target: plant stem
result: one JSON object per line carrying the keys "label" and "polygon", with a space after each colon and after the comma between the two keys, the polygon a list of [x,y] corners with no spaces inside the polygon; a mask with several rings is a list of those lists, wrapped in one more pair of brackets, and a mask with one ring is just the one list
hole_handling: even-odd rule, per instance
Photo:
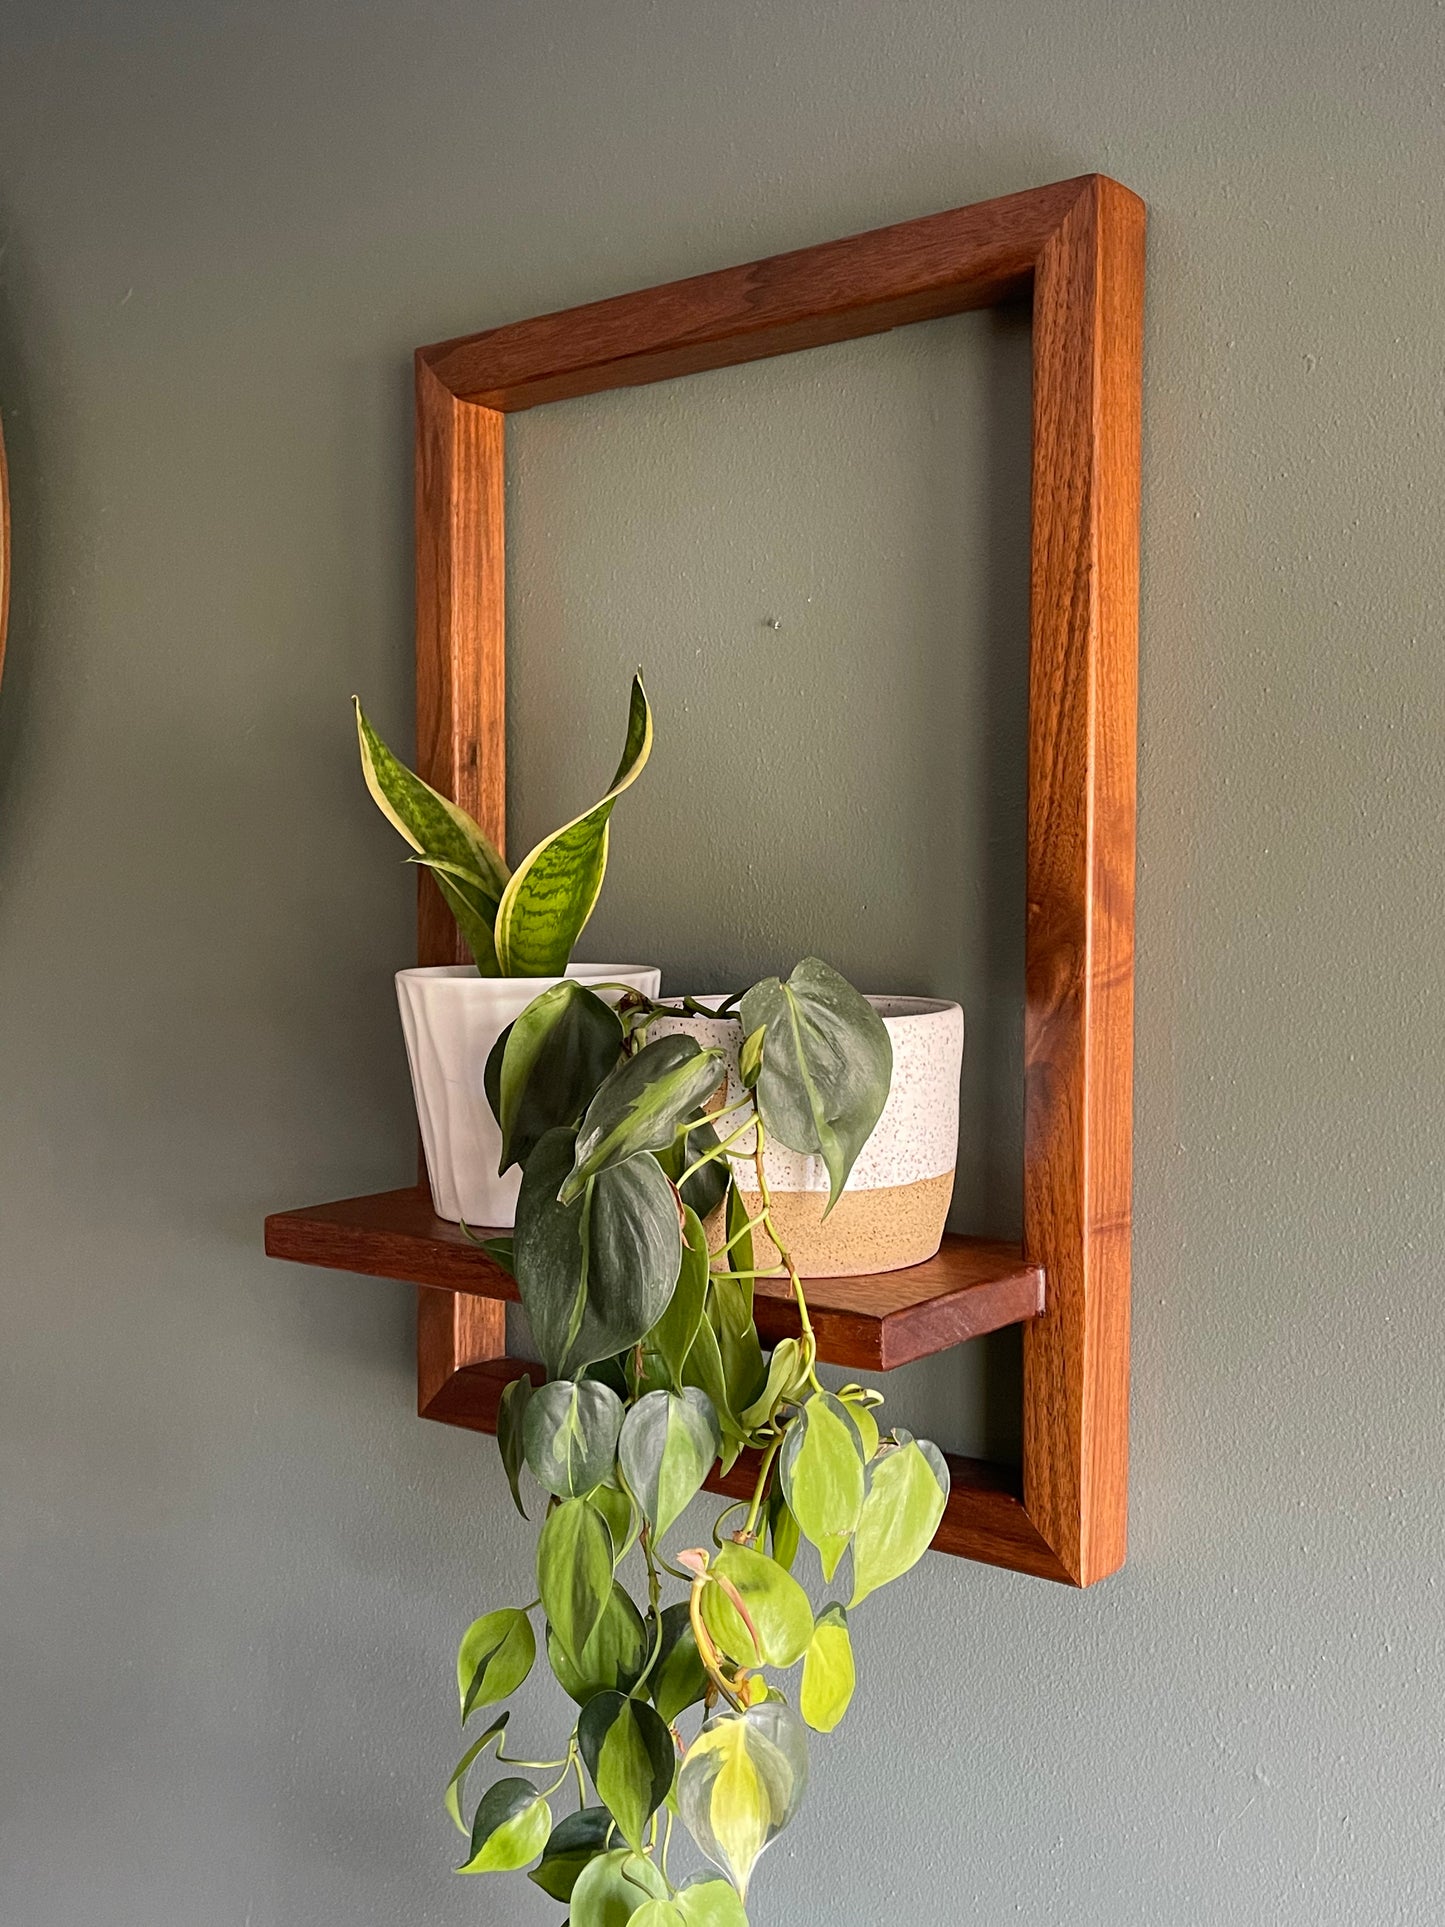
{"label": "plant stem", "polygon": [[774,1461],[782,1442],[783,1435],[781,1431],[765,1451],[749,1509],[744,1525],[742,1542],[752,1544],[756,1540],[761,1511]]}
{"label": "plant stem", "polygon": [[707,1164],[726,1154],[731,1146],[756,1126],[757,1118],[751,1115],[738,1129],[711,1149],[698,1157],[686,1168],[677,1182],[676,1188],[680,1190],[685,1183]]}
{"label": "plant stem", "polygon": [[647,1566],[649,1605],[656,1629],[652,1651],[645,1667],[632,1689],[630,1697],[637,1698],[643,1695],[646,1684],[660,1657],[663,1638],[661,1606],[661,1576],[652,1548],[650,1526],[644,1523],[640,1531],[639,1538]]}
{"label": "plant stem", "polygon": [[765,1168],[765,1133],[760,1113],[757,1118],[757,1132],[754,1153],[754,1165],[762,1208],[764,1226],[776,1249],[790,1281],[799,1313],[808,1380],[817,1391],[822,1389],[815,1370],[817,1347],[801,1278],[772,1215],[772,1201]]}

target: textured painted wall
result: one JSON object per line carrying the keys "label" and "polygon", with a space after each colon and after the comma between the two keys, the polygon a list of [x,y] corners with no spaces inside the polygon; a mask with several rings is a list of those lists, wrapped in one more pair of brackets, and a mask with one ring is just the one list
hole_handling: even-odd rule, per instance
{"label": "textured painted wall", "polygon": [[[399,734],[409,716],[408,351],[414,343],[1074,173],[1107,169],[1151,203],[1144,543],[1134,1553],[1125,1574],[1085,1597],[942,1559],[858,1620],[864,1695],[818,1764],[808,1815],[761,1875],[755,1923],[1115,1927],[1434,1923],[1441,1912],[1440,1171],[1445,1142],[1435,1001],[1442,723],[1438,557],[1445,74],[1435,6],[1226,5],[1169,13],[1134,0],[704,5],[0,0],[0,374],[16,506],[16,604],[0,731],[0,1917],[21,1927],[371,1927],[554,1919],[542,1897],[450,1879],[438,1788],[456,1746],[446,1681],[455,1634],[527,1548],[486,1445],[410,1417],[410,1304],[396,1287],[270,1266],[257,1247],[266,1208],[397,1181],[412,1140],[388,972],[408,956],[411,914],[394,847],[358,795],[345,714],[354,687]],[[1006,1224],[1016,1207],[1019,519],[1027,375],[1018,332],[976,319],[648,394],[571,404],[516,428],[513,627],[517,838],[586,792],[613,752],[625,668],[644,660],[664,717],[658,765],[619,818],[617,867],[592,948],[653,952],[679,984],[820,948],[870,982],[963,993],[971,1018],[963,1194],[970,1221]],[[954,1441],[1007,1439],[1007,1353],[935,1366],[896,1395]]]}

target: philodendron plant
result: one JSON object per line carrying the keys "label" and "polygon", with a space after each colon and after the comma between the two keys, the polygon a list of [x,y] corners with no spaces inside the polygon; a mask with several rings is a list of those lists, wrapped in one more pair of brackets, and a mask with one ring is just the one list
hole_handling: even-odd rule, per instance
{"label": "philodendron plant", "polygon": [[607,864],[611,813],[618,798],[636,779],[648,760],[653,740],[653,719],[640,676],[632,682],[625,746],[611,785],[598,803],[539,842],[513,871],[470,814],[425,784],[390,751],[355,701],[356,719],[364,778],[375,803],[415,852],[410,860],[430,870],[483,977],[561,976],[598,900]]}
{"label": "philodendron plant", "polygon": [[[901,1430],[881,1436],[874,1390],[822,1385],[806,1295],[772,1208],[764,1154],[770,1140],[826,1160],[832,1208],[887,1099],[893,1063],[886,1027],[866,1000],[828,966],[812,958],[703,1014],[737,1014],[745,1040],[730,1083],[724,1055],[683,1034],[648,1035],[668,1007],[629,994],[615,1007],[571,980],[539,995],[498,1042],[487,1068],[487,1090],[501,1126],[503,1168],[523,1166],[515,1234],[488,1247],[515,1275],[546,1376],[513,1381],[500,1399],[497,1442],[514,1499],[526,1518],[525,1472],[543,1494],[531,1603],[490,1610],[466,1631],[456,1662],[462,1719],[491,1715],[447,1785],[447,1810],[468,1840],[462,1873],[520,1871],[570,1910],[570,1927],[746,1927],[748,1886],[759,1854],[796,1814],[808,1776],[807,1729],[828,1733],[843,1719],[855,1687],[849,1616],[871,1593],[912,1566],[932,1541],[950,1484],[941,1452]],[[539,1647],[574,1709],[552,1745],[511,1757],[506,1701],[531,1674]],[[755,1282],[785,1277],[797,1306],[799,1333],[764,1354],[754,1317]],[[707,1545],[676,1544],[683,1513],[716,1469],[747,1495],[721,1510]],[[509,1772],[464,1816],[465,1783],[491,1749]],[[713,1867],[682,1876],[673,1845],[678,1820]],[[795,1572],[806,1541],[805,1561],[838,1596],[818,1606]],[[771,1273],[754,1264],[754,1234],[766,1234],[781,1261]],[[576,1810],[553,1810],[575,1782]]]}

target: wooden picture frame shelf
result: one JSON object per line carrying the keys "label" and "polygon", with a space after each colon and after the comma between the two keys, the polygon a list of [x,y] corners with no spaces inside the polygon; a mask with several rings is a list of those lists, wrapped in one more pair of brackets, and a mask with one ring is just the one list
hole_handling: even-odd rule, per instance
{"label": "wooden picture frame shelf", "polygon": [[[878,1372],[1018,1321],[1024,1326],[1024,1449],[1020,1471],[952,1459],[953,1488],[935,1548],[1080,1586],[1104,1577],[1124,1561],[1127,1487],[1137,589],[1144,206],[1127,188],[1096,174],[428,347],[417,353],[417,771],[461,804],[505,847],[503,451],[506,414],[569,397],[681,376],[1021,299],[1032,300],[1033,356],[1023,1247],[952,1238],[930,1264],[873,1279],[817,1281],[809,1290],[824,1358]],[[516,1287],[457,1227],[435,1219],[424,1188],[278,1214],[266,1222],[267,1250],[277,1257],[410,1281],[419,1287],[419,1408],[425,1417],[491,1431],[502,1386],[528,1366],[506,1356],[505,1301]],[[421,963],[466,961],[441,897],[424,881],[418,910]],[[764,1292],[758,1322],[766,1340],[790,1330],[787,1307]],[[742,1490],[745,1461],[723,1485]]]}

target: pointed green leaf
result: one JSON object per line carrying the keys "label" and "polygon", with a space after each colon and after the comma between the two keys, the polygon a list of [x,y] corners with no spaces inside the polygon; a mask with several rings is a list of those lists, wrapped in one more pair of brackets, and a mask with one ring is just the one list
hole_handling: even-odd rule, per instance
{"label": "pointed green leaf", "polygon": [[880,1442],[878,1424],[872,1407],[863,1397],[854,1395],[862,1388],[844,1387],[838,1395],[848,1416],[859,1436],[865,1465],[871,1463],[877,1454]]}
{"label": "pointed green leaf", "polygon": [[477,1707],[494,1704],[510,1696],[527,1678],[535,1659],[535,1639],[527,1614],[514,1608],[489,1613],[473,1623],[461,1640],[457,1660],[457,1677],[463,1722]]}
{"label": "pointed green leaf", "polygon": [[537,1558],[538,1587],[544,1611],[567,1656],[580,1667],[584,1650],[613,1592],[612,1542],[603,1515],[585,1499],[562,1500],[545,1520],[539,1539]]}
{"label": "pointed green leaf", "polygon": [[701,1390],[690,1388],[680,1395],[664,1391],[649,1393],[627,1413],[618,1444],[618,1461],[629,1488],[652,1528],[654,1539],[661,1540],[701,1488],[717,1458],[721,1443],[721,1429],[711,1402]]}
{"label": "pointed green leaf", "polygon": [[768,1513],[771,1557],[791,1573],[800,1545],[800,1531],[798,1523],[788,1506],[780,1486],[775,1484],[770,1495]]}
{"label": "pointed green leaf", "polygon": [[449,868],[433,872],[483,975],[498,974],[493,925],[510,876],[504,860],[468,814],[420,780],[395,757],[371,725],[358,701],[354,702],[362,767],[367,786],[380,811],[416,853]]}
{"label": "pointed green leaf", "polygon": [[523,1778],[504,1779],[489,1789],[478,1808],[472,1831],[469,1858],[457,1871],[467,1874],[518,1871],[539,1855],[551,1831],[551,1812],[546,1800]]}
{"label": "pointed green leaf", "polygon": [[461,1804],[464,1797],[466,1777],[471,1767],[486,1748],[502,1736],[510,1718],[510,1712],[506,1712],[469,1747],[449,1779],[444,1798],[444,1805],[455,1826],[466,1837],[470,1831],[462,1818]]}
{"label": "pointed green leaf", "polygon": [[675,1897],[675,1904],[687,1927],[749,1927],[742,1900],[730,1882],[709,1874],[700,1874],[690,1877]]}
{"label": "pointed green leaf", "polygon": [[729,1581],[741,1597],[753,1626],[751,1631],[720,1584],[707,1585],[702,1596],[703,1621],[721,1650],[748,1669],[764,1665],[787,1668],[804,1655],[813,1631],[813,1616],[806,1592],[780,1565],[759,1550],[729,1542],[713,1557],[710,1572]]}
{"label": "pointed green leaf", "polygon": [[830,1604],[818,1618],[805,1658],[798,1708],[807,1724],[818,1732],[831,1732],[839,1724],[851,1701],[857,1681],[846,1612],[840,1604]]}
{"label": "pointed green leaf", "polygon": [[709,1256],[705,1230],[695,1211],[684,1204],[682,1258],[676,1286],[666,1308],[644,1341],[645,1349],[659,1360],[674,1390],[682,1391],[684,1367],[703,1317],[708,1288]]}
{"label": "pointed green leaf", "polygon": [[577,1663],[572,1662],[549,1627],[546,1652],[554,1674],[566,1693],[581,1706],[598,1694],[609,1690],[630,1693],[641,1676],[651,1651],[651,1638],[634,1602],[623,1586],[615,1582],[608,1602]]}
{"label": "pointed green leaf", "polygon": [[668,1890],[665,1880],[650,1860],[626,1847],[611,1851],[590,1862],[578,1878],[571,1894],[570,1927],[625,1927],[649,1899],[666,1899]]}
{"label": "pointed green leaf", "polygon": [[685,1383],[703,1390],[710,1399],[722,1427],[724,1443],[721,1455],[721,1469],[725,1474],[736,1461],[745,1441],[740,1424],[730,1405],[727,1384],[716,1334],[708,1318],[703,1317],[683,1372]]}
{"label": "pointed green leaf", "polygon": [[727,1873],[744,1900],[757,1857],[797,1813],[808,1781],[806,1733],[796,1717],[782,1700],[769,1700],[742,1713],[722,1713],[710,1721],[689,1748],[677,1777],[677,1809],[702,1853]]}
{"label": "pointed green leaf", "polygon": [[692,1165],[720,1148],[720,1140],[706,1113],[700,1110],[693,1127],[670,1147],[656,1153],[668,1177],[679,1186],[684,1202],[705,1222],[723,1202],[731,1179],[727,1157],[715,1156],[688,1174]]}
{"label": "pointed green leaf", "polygon": [[528,1405],[525,1422],[525,1447],[528,1466],[543,1489],[560,1498],[585,1497],[612,1474],[624,1414],[622,1402],[609,1387],[594,1380],[551,1380],[535,1392]]}
{"label": "pointed green leaf", "polygon": [[725,1071],[722,1051],[701,1048],[692,1037],[673,1033],[658,1039],[613,1068],[587,1106],[577,1137],[574,1168],[560,1192],[563,1203],[575,1201],[588,1179],[643,1152],[657,1152],[673,1145],[680,1128],[717,1087]]}
{"label": "pointed green leaf", "polygon": [[830,1178],[829,1210],[835,1205],[857,1157],[877,1123],[887,1100],[892,1076],[892,1049],[886,1026],[871,1005],[843,977],[816,958],[801,961],[785,984],[774,977],[754,987],[742,999],[741,1016],[745,1032],[767,1031],[756,1098],[768,1132],[795,1152],[821,1154]]}
{"label": "pointed green leaf", "polygon": [[597,804],[544,839],[522,860],[503,892],[496,918],[496,950],[501,974],[513,976],[561,975],[565,970],[573,949],[596,904],[607,865],[610,815],[617,799],[641,773],[652,748],[653,722],[640,676],[632,685],[626,744],[610,789]]}
{"label": "pointed green leaf", "polygon": [[762,1070],[764,1047],[767,1033],[765,1026],[760,1026],[746,1036],[739,1053],[739,1074],[742,1085],[750,1091],[756,1087]]}
{"label": "pointed green leaf", "polygon": [[661,1616],[662,1641],[658,1660],[648,1682],[653,1702],[662,1718],[671,1725],[689,1707],[702,1701],[707,1690],[708,1680],[698,1649],[687,1602],[683,1601],[665,1608]]}
{"label": "pointed green leaf", "polygon": [[575,1133],[563,1127],[546,1133],[531,1156],[522,1177],[516,1210],[514,1252],[519,1292],[531,1331],[551,1378],[559,1376],[582,1323],[586,1299],[583,1204],[561,1208],[556,1195],[572,1163]]}
{"label": "pointed green leaf", "polygon": [[824,1580],[830,1582],[859,1522],[864,1501],[866,1480],[860,1435],[840,1400],[828,1392],[816,1392],[809,1398],[800,1415],[790,1423],[779,1456],[779,1478],[787,1502],[803,1533],[820,1552]]}
{"label": "pointed green leaf", "polygon": [[712,1276],[706,1315],[716,1335],[731,1408],[741,1416],[746,1427],[746,1409],[760,1397],[767,1379],[767,1370],[751,1308],[751,1295],[738,1280],[716,1271]]}
{"label": "pointed green leaf", "polygon": [[[550,1129],[575,1125],[620,1058],[624,1030],[615,1012],[602,998],[571,978],[548,988],[528,1005],[500,1038],[488,1062],[488,1079],[497,1092],[492,1104],[502,1135],[501,1173],[515,1163],[525,1164],[542,1136]],[[494,1080],[490,1074],[499,1050],[500,1060]]]}
{"label": "pointed green leaf", "polygon": [[625,1839],[640,1853],[645,1824],[667,1797],[676,1769],[676,1752],[668,1728],[654,1709],[644,1701],[615,1691],[597,1694],[584,1707],[577,1726],[578,1744],[599,1796],[614,1817]]}
{"label": "pointed green leaf", "polygon": [[615,1564],[619,1563],[638,1537],[641,1521],[631,1497],[617,1485],[614,1472],[612,1478],[602,1483],[588,1495],[592,1503],[603,1515],[607,1523],[613,1546]]}
{"label": "pointed green leaf", "polygon": [[937,1448],[925,1442],[913,1441],[878,1458],[871,1469],[868,1491],[853,1542],[853,1592],[849,1607],[855,1607],[873,1591],[909,1570],[928,1548],[940,1524],[948,1498],[949,1480],[946,1464]]}
{"label": "pointed green leaf", "polygon": [[520,1474],[524,1461],[524,1431],[525,1415],[533,1390],[530,1376],[523,1374],[505,1387],[499,1401],[496,1434],[499,1451],[516,1509],[525,1520],[527,1515],[520,1488]]}
{"label": "pointed green leaf", "polygon": [[[749,1222],[749,1213],[740,1188],[733,1182],[728,1194],[725,1224],[728,1243],[728,1261],[732,1269],[744,1273],[751,1272],[755,1267],[753,1232],[743,1229]],[[742,1287],[749,1316],[753,1314],[754,1286],[750,1278]]]}
{"label": "pointed green leaf", "polygon": [[793,1399],[807,1383],[805,1362],[802,1348],[797,1340],[786,1338],[778,1342],[768,1362],[766,1379],[761,1393],[740,1415],[743,1425],[751,1431],[771,1421],[781,1405]]}
{"label": "pointed green leaf", "polygon": [[584,1869],[607,1849],[616,1829],[611,1814],[601,1806],[580,1809],[558,1823],[548,1840],[540,1864],[526,1876],[551,1897],[565,1904],[571,1899],[576,1883]]}

